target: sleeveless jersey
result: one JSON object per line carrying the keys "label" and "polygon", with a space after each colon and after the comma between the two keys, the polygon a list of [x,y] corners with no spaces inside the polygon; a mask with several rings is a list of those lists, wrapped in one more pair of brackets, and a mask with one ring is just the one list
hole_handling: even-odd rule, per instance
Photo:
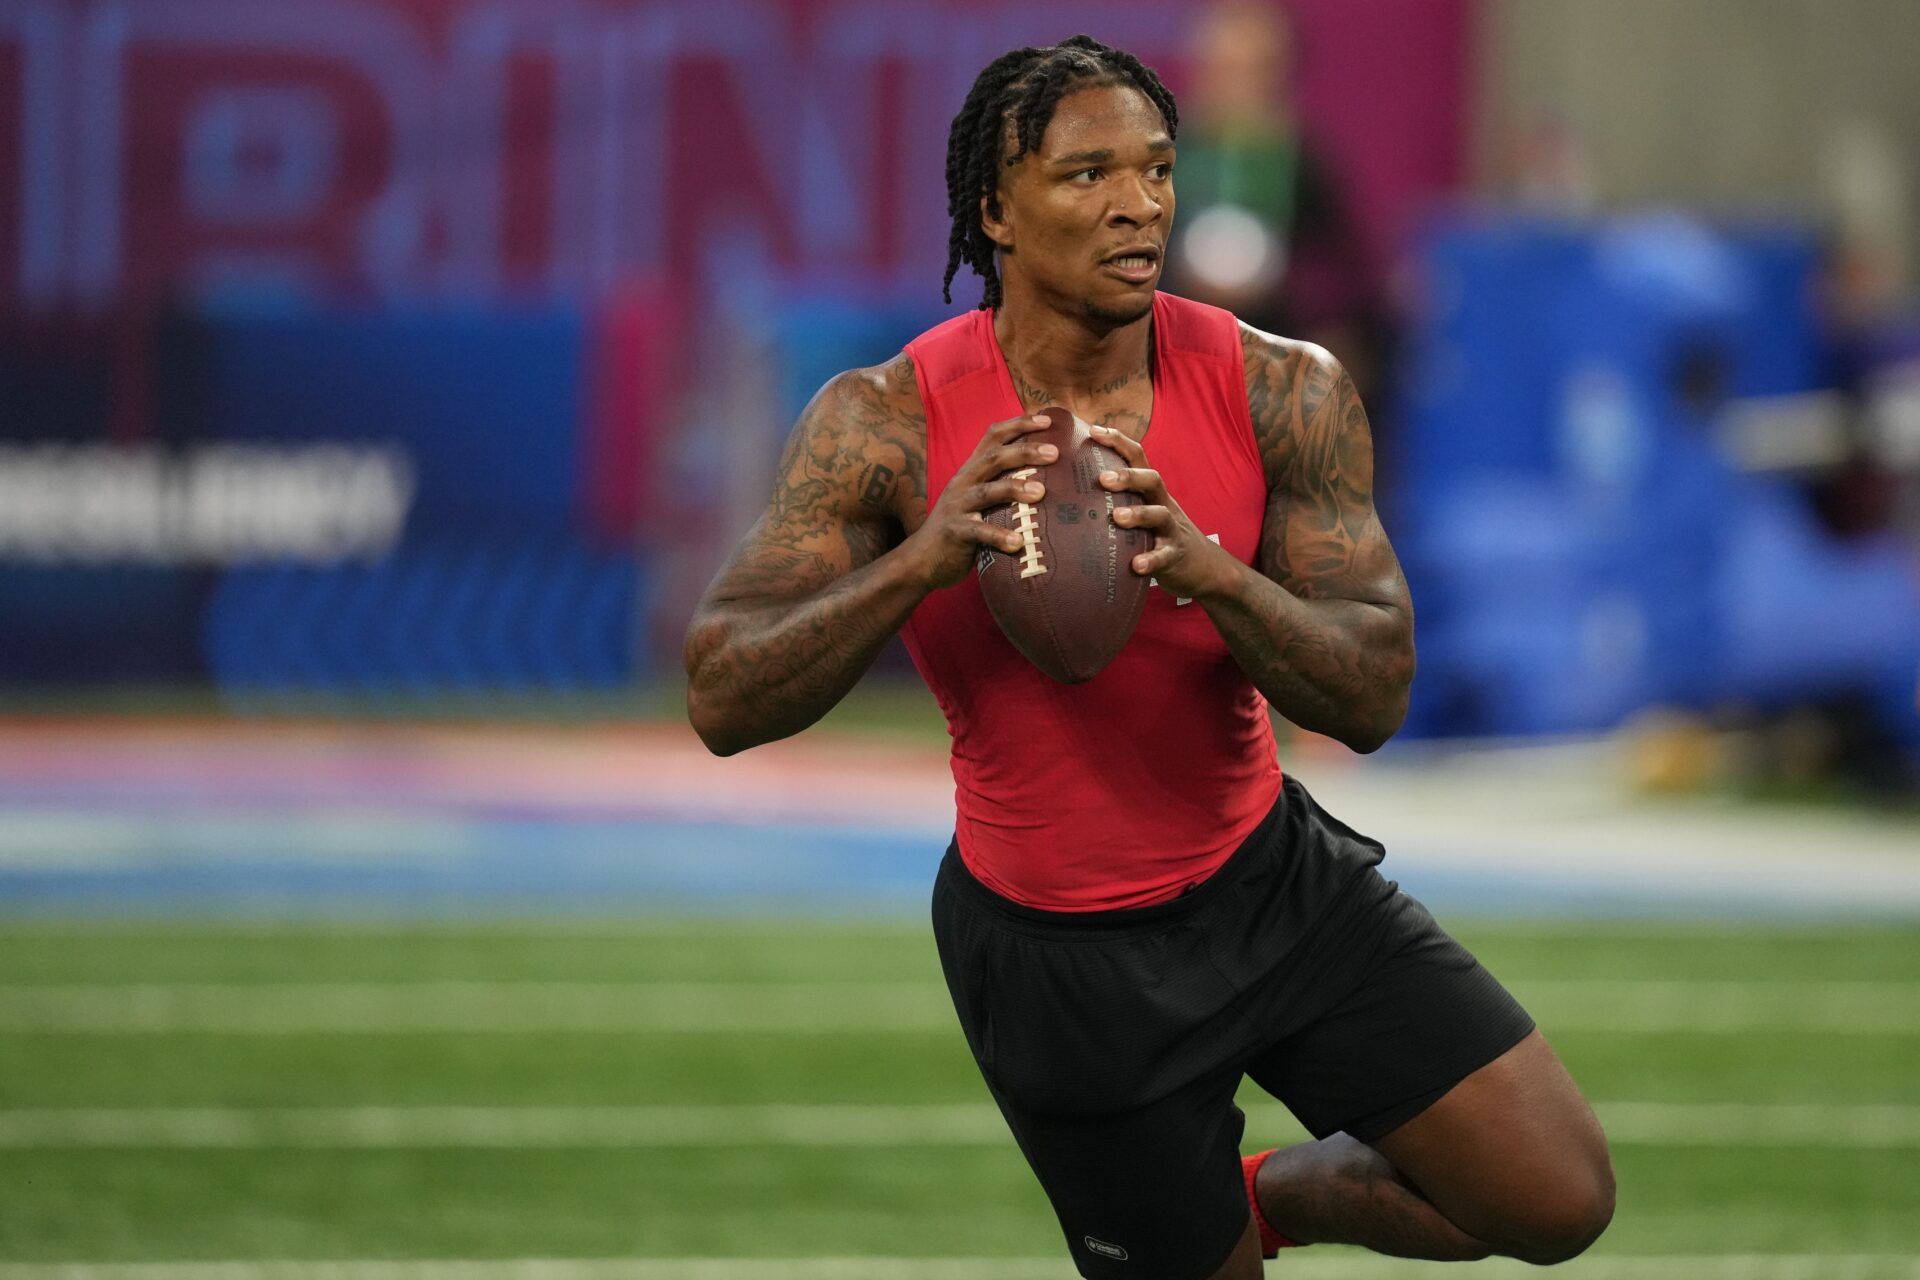
{"label": "sleeveless jersey", "polygon": [[[1055,682],[1024,659],[999,630],[987,608],[975,574],[922,600],[902,631],[908,651],[948,719],[956,792],[956,843],[967,868],[988,888],[1021,904],[1057,911],[1095,911],[1146,905],[1178,895],[1219,866],[1276,802],[1281,780],[1266,702],[1245,676],[1202,607],[1154,586],[1131,640],[1101,674],[1077,686]],[[1195,526],[1246,564],[1255,561],[1268,492],[1251,424],[1236,320],[1224,310],[1157,292],[1151,315],[1153,405],[1143,449]],[[997,341],[991,311],[975,310],[935,327],[908,344],[926,416],[927,489],[930,505],[973,452],[986,426],[1024,413]]]}

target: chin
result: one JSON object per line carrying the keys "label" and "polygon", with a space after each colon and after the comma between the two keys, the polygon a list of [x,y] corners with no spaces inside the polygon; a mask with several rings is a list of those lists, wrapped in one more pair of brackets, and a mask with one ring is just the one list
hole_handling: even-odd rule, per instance
{"label": "chin", "polygon": [[1083,301],[1083,310],[1088,319],[1118,327],[1136,322],[1146,317],[1152,310],[1154,290],[1147,290],[1137,298],[1116,302],[1109,302],[1087,299]]}

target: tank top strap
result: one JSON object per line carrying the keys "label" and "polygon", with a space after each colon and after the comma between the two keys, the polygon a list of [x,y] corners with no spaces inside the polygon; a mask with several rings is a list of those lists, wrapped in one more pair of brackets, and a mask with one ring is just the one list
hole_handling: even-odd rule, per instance
{"label": "tank top strap", "polygon": [[1189,421],[1206,438],[1202,448],[1218,451],[1259,473],[1263,470],[1244,382],[1244,356],[1237,318],[1226,310],[1163,293],[1156,296],[1155,317],[1160,364],[1156,372],[1156,396],[1163,391],[1174,395],[1193,411]]}
{"label": "tank top strap", "polygon": [[992,332],[993,312],[977,309],[947,320],[908,343],[906,350],[914,364],[926,421],[927,496],[930,506],[973,451],[986,425],[1020,414],[1020,403],[1000,363]]}

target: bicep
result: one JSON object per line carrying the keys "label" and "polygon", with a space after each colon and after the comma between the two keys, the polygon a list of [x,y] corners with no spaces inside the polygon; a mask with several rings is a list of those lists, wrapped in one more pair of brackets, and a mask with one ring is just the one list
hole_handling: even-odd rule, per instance
{"label": "bicep", "polygon": [[1283,428],[1289,444],[1269,478],[1269,501],[1260,551],[1261,571],[1294,594],[1307,599],[1345,599],[1404,609],[1408,603],[1405,580],[1375,507],[1371,426],[1350,378],[1333,358],[1317,348],[1302,346],[1294,355],[1296,369],[1282,403],[1271,407],[1284,421],[1272,424],[1276,434]]}
{"label": "bicep", "polygon": [[856,417],[863,392],[858,374],[846,374],[829,383],[808,406],[792,430],[776,469],[769,504],[718,576],[708,596],[711,602],[776,600],[808,595],[878,558],[891,545],[896,531],[887,503],[880,499],[892,473]]}

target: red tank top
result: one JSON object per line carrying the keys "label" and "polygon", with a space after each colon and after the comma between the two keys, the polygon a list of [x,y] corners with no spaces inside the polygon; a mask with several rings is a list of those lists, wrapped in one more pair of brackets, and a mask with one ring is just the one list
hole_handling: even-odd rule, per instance
{"label": "red tank top", "polygon": [[[1078,685],[1058,684],[1027,662],[1000,632],[971,573],[958,584],[929,594],[902,629],[906,647],[949,721],[956,794],[958,850],[973,876],[1005,898],[1053,911],[1094,911],[1148,905],[1177,895],[1215,870],[1271,808],[1282,781],[1265,700],[1247,679],[1203,608],[1154,587],[1130,642],[1098,677]],[[1153,408],[1143,448],[1197,528],[1245,563],[1255,561],[1268,492],[1250,421],[1236,320],[1226,311],[1159,292],[1152,313]],[[993,313],[977,309],[941,324],[908,344],[926,414],[928,494],[937,498],[991,424],[1024,413],[993,331]]]}

